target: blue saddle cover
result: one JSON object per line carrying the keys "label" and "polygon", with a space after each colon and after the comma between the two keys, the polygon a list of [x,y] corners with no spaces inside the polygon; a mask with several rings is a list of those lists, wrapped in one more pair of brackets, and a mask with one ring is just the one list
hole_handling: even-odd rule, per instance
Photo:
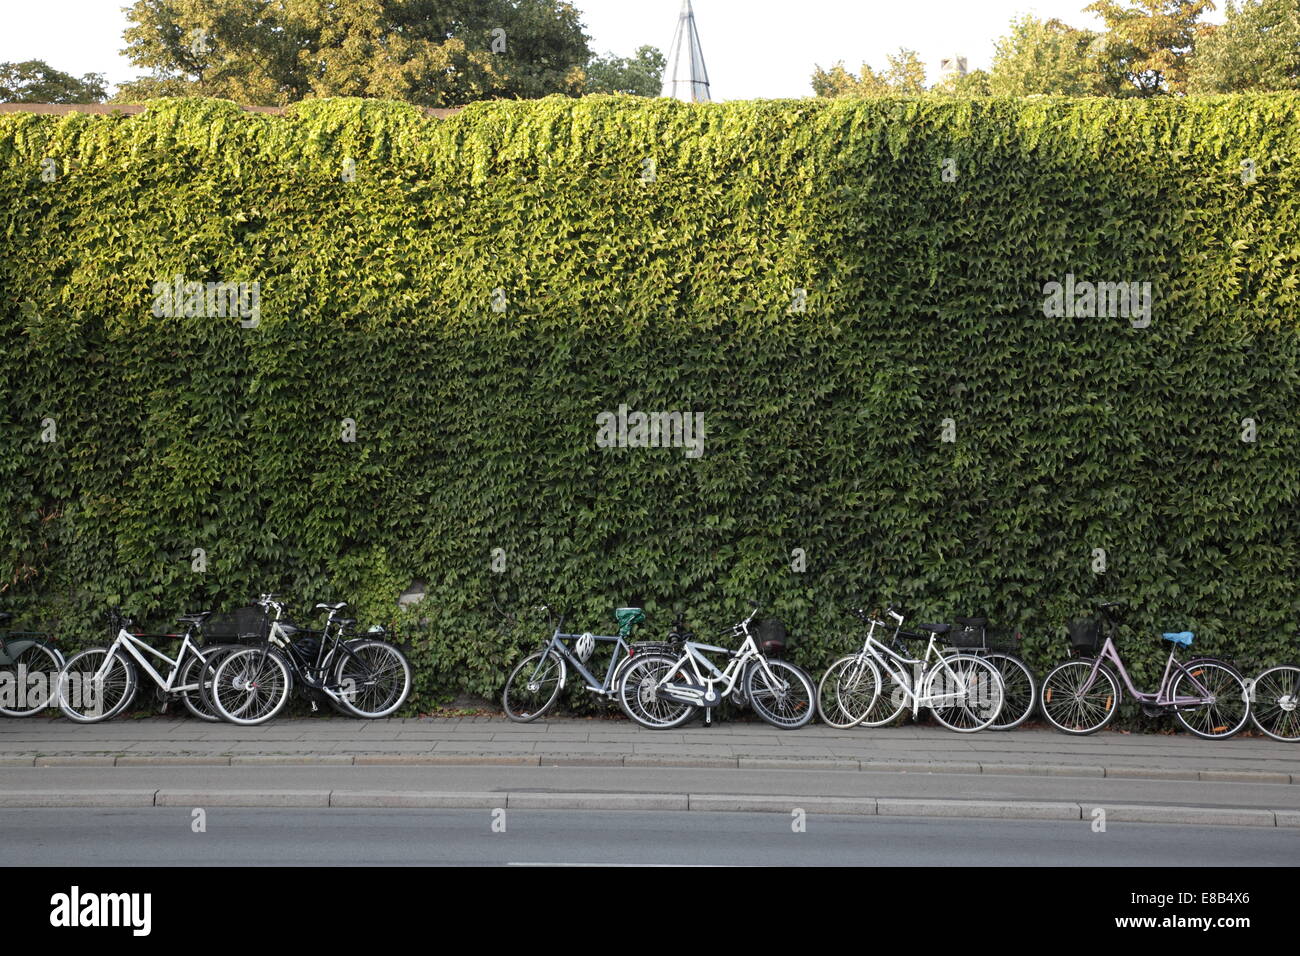
{"label": "blue saddle cover", "polygon": [[1163,638],[1169,641],[1184,647],[1191,647],[1195,633],[1188,631],[1174,633],[1164,633]]}

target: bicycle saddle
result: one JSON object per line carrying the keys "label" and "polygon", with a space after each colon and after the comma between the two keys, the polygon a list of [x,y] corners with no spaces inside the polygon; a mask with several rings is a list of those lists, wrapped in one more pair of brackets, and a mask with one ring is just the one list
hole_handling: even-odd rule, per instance
{"label": "bicycle saddle", "polygon": [[955,617],[955,623],[968,627],[977,628],[983,627],[987,625],[987,617]]}
{"label": "bicycle saddle", "polygon": [[332,612],[336,612],[347,606],[347,602],[341,602],[334,604],[327,604],[323,603],[315,605],[315,610],[326,610]]}
{"label": "bicycle saddle", "polygon": [[1195,633],[1188,631],[1174,633],[1170,632],[1162,634],[1163,639],[1184,647],[1191,647]]}
{"label": "bicycle saddle", "polygon": [[918,626],[924,631],[937,635],[947,634],[951,629],[950,625],[944,624],[919,624]]}
{"label": "bicycle saddle", "polygon": [[213,611],[205,611],[188,614],[184,614],[177,617],[176,620],[179,623],[192,623],[199,624],[203,623],[206,619],[212,615]]}

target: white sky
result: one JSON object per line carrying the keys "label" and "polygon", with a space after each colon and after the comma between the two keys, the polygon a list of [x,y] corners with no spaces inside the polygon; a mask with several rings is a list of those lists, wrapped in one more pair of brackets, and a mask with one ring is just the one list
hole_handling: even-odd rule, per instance
{"label": "white sky", "polygon": [[[1089,0],[760,0],[693,0],[698,28],[715,100],[760,97],[797,97],[811,94],[809,79],[815,65],[828,66],[841,59],[854,70],[863,60],[883,68],[886,55],[904,46],[917,50],[935,81],[939,58],[951,54],[966,55],[970,69],[990,65],[994,41],[1006,33],[1011,18],[1027,12],[1043,18],[1056,17],[1079,28],[1099,25],[1095,17],[1080,11]],[[39,59],[74,75],[100,71],[114,84],[141,73],[121,55],[125,0],[0,0],[0,62]],[[667,52],[677,20],[681,0],[574,0],[584,19],[594,51],[627,55],[642,44],[652,44]],[[1222,9],[1207,19],[1222,23]]]}

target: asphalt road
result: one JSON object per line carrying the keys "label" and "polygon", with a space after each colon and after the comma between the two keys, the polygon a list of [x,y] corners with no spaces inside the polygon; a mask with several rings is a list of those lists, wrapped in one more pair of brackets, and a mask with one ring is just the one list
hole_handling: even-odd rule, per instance
{"label": "asphalt road", "polygon": [[793,817],[776,813],[676,813],[508,810],[504,832],[493,832],[494,816],[490,810],[389,810],[212,808],[206,811],[205,832],[195,832],[191,809],[149,808],[137,810],[0,809],[0,865],[180,865],[505,865],[528,866],[636,865],[828,865],[961,866],[1020,865],[1047,866],[1293,866],[1300,853],[1300,834],[1272,829],[1110,823],[1104,833],[1093,832],[1089,821],[1022,821],[892,818],[807,815],[805,832],[793,832]]}

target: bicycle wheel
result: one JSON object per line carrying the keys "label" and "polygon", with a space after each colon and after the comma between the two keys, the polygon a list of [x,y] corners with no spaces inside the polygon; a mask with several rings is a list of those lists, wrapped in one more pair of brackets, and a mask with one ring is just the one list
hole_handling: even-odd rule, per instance
{"label": "bicycle wheel", "polygon": [[1251,719],[1259,730],[1273,739],[1290,742],[1300,741],[1300,667],[1282,665],[1265,670],[1253,681],[1252,690]]}
{"label": "bicycle wheel", "polygon": [[1221,661],[1201,660],[1188,663],[1175,679],[1172,689],[1173,697],[1202,697],[1208,692],[1215,702],[1188,707],[1174,706],[1175,717],[1189,732],[1206,739],[1225,739],[1239,732],[1250,719],[1249,692],[1242,677],[1234,668]]}
{"label": "bicycle wheel", "polygon": [[1043,681],[1041,692],[1041,709],[1044,716],[1060,732],[1075,735],[1087,735],[1104,728],[1116,715],[1121,698],[1119,684],[1106,665],[1098,665],[1095,679],[1090,687],[1084,689],[1093,669],[1094,661],[1087,659],[1066,661],[1052,670]]}
{"label": "bicycle wheel", "polygon": [[208,665],[211,660],[219,656],[222,646],[196,648],[196,655],[189,660],[182,669],[178,677],[179,684],[183,689],[177,692],[187,710],[194,716],[205,721],[217,722],[223,719],[210,702],[210,695],[204,693],[203,684],[204,675],[213,673],[215,668]]}
{"label": "bicycle wheel", "polygon": [[859,722],[858,726],[877,728],[897,723],[909,707],[910,700],[909,695],[910,685],[904,687],[895,675],[889,674],[887,680],[883,680],[886,670],[876,665],[881,670],[882,676],[881,691],[871,709]]}
{"label": "bicycle wheel", "polygon": [[798,729],[811,721],[815,713],[818,694],[810,676],[800,668],[784,660],[768,659],[765,670],[761,661],[749,666],[745,678],[745,692],[751,707],[763,720],[780,729]]}
{"label": "bicycle wheel", "polygon": [[539,651],[528,656],[515,667],[508,678],[502,694],[502,706],[508,718],[516,722],[526,723],[539,718],[551,708],[559,695],[565,674],[565,666],[563,661],[555,652]]}
{"label": "bicycle wheel", "polygon": [[677,702],[658,695],[656,687],[678,669],[679,659],[663,656],[639,656],[626,670],[620,684],[618,696],[621,707],[631,720],[650,729],[668,729],[682,725],[695,716],[698,707]]}
{"label": "bicycle wheel", "polygon": [[972,733],[988,728],[996,721],[1004,705],[1005,692],[1001,678],[996,667],[983,658],[972,655],[958,654],[944,657],[928,673],[925,679],[923,696],[936,719],[945,727],[958,733]]}
{"label": "bicycle wheel", "polygon": [[50,647],[35,641],[15,650],[21,641],[14,640],[7,650],[8,663],[0,664],[0,715],[15,717],[31,716],[55,704],[57,679],[63,665],[60,655]]}
{"label": "bicycle wheel", "polygon": [[411,670],[409,662],[399,648],[385,641],[373,639],[360,639],[348,642],[345,646],[350,653],[342,652],[335,670],[335,685],[344,689],[339,703],[354,716],[370,719],[383,718],[395,712],[407,699],[411,686]]}
{"label": "bicycle wheel", "polygon": [[245,726],[260,724],[273,718],[286,704],[292,685],[292,679],[288,668],[283,659],[277,652],[259,647],[249,647],[224,655],[216,667],[210,690],[210,696],[216,711],[226,720]]}
{"label": "bicycle wheel", "polygon": [[822,721],[830,726],[843,729],[854,726],[871,713],[881,693],[880,673],[872,661],[861,655],[852,655],[836,660],[819,681],[817,708]]}
{"label": "bicycle wheel", "polygon": [[202,705],[209,710],[220,719],[221,715],[212,696],[213,679],[217,668],[223,659],[230,654],[245,648],[247,645],[232,644],[234,645],[218,645],[212,648],[205,658],[204,664],[195,681],[198,686],[198,691]]}
{"label": "bicycle wheel", "polygon": [[136,691],[137,677],[134,667],[120,653],[113,653],[110,661],[108,648],[97,647],[85,650],[73,656],[58,675],[57,696],[59,709],[70,719],[78,722],[91,723],[109,719],[126,708]]}
{"label": "bicycle wheel", "polygon": [[1009,654],[991,653],[983,657],[996,668],[1004,684],[1004,699],[1001,712],[996,720],[989,726],[989,730],[1009,730],[1019,726],[1031,716],[1037,703],[1038,688],[1033,673],[1023,661]]}

